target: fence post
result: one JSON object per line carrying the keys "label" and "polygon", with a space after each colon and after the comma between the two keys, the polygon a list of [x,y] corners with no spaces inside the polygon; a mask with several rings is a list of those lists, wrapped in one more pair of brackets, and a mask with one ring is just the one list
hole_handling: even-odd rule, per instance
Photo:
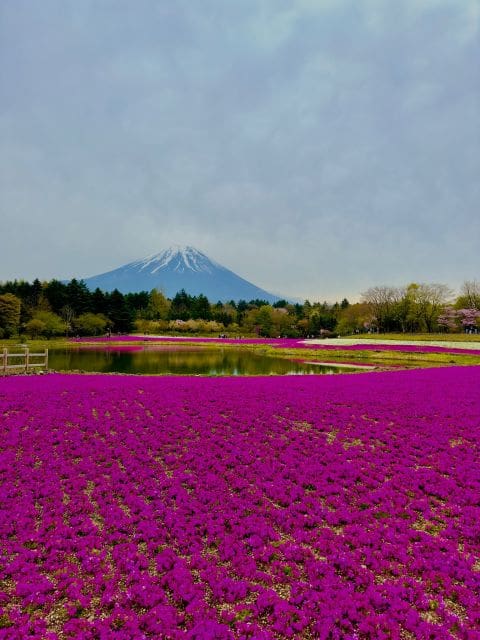
{"label": "fence post", "polygon": [[3,372],[6,376],[7,366],[7,348],[4,348],[3,351]]}
{"label": "fence post", "polygon": [[46,348],[45,351],[45,369],[47,373],[48,371],[48,348]]}
{"label": "fence post", "polygon": [[25,373],[28,373],[29,365],[29,348],[27,347],[24,348],[25,354]]}

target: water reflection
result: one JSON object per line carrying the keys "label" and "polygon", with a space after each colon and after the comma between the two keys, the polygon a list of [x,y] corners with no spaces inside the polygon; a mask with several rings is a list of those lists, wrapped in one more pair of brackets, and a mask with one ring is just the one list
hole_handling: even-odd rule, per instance
{"label": "water reflection", "polygon": [[306,363],[263,354],[243,349],[223,348],[214,349],[178,347],[174,349],[170,348],[126,347],[116,349],[115,347],[107,349],[96,348],[52,349],[49,353],[49,364],[51,369],[58,371],[81,371],[111,373],[190,375],[227,375],[231,376],[254,375],[281,375],[335,373],[343,371],[334,365]]}

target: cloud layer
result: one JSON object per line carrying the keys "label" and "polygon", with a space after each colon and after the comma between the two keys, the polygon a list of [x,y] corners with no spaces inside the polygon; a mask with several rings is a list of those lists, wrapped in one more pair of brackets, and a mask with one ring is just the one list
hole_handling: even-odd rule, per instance
{"label": "cloud layer", "polygon": [[310,0],[227,3],[218,0],[161,2],[20,0],[0,6],[0,236],[3,240],[0,278],[88,276],[155,252],[175,242],[195,245],[214,259],[264,288],[310,299],[354,297],[371,284],[434,280],[457,286],[465,279],[479,277],[480,84],[475,60],[480,59],[478,0],[404,0],[394,4],[376,0]]}

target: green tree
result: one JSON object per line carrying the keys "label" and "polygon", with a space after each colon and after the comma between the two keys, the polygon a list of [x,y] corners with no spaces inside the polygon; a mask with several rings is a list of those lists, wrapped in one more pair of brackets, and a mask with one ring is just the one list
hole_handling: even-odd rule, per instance
{"label": "green tree", "polygon": [[326,302],[321,303],[315,303],[312,305],[309,317],[309,333],[313,335],[317,335],[324,331],[332,331],[335,329],[337,322],[337,316],[340,312],[340,308],[338,304],[330,305]]}
{"label": "green tree", "polygon": [[259,330],[259,335],[266,337],[272,337],[273,333],[273,326],[274,326],[272,314],[273,310],[270,305],[262,305],[256,312],[255,316],[256,320],[256,324]]}
{"label": "green tree", "polygon": [[236,307],[236,322],[239,326],[243,324],[245,315],[249,308],[248,303],[244,300],[243,299],[238,301],[237,305],[230,303],[235,309]]}
{"label": "green tree", "polygon": [[108,317],[113,323],[113,327],[116,332],[127,333],[132,329],[133,325],[134,315],[132,310],[127,304],[124,295],[116,289],[109,294],[108,293],[107,300]]}
{"label": "green tree", "polygon": [[200,294],[192,299],[192,318],[197,319],[210,320],[212,316],[210,304],[206,296],[202,294]]}
{"label": "green tree", "polygon": [[156,289],[153,289],[150,293],[148,303],[144,317],[150,320],[164,320],[168,319],[170,310],[171,304],[164,294]]}
{"label": "green tree", "polygon": [[50,306],[52,311],[58,314],[64,306],[68,304],[67,287],[64,283],[54,279],[47,283],[44,289],[43,294]]}
{"label": "green tree", "polygon": [[39,321],[34,326],[37,330],[41,322],[44,326],[40,334],[50,337],[63,334],[65,327],[64,322],[60,316],[50,311],[40,310],[41,311],[36,311],[32,319],[26,326],[27,333],[30,333],[32,326],[31,322],[34,320]]}
{"label": "green tree", "polygon": [[38,278],[37,278],[22,291],[19,291],[20,297],[25,308],[33,309],[39,305],[43,297],[43,288],[42,284]]}
{"label": "green tree", "polygon": [[298,337],[298,330],[296,324],[296,317],[294,313],[290,312],[287,306],[286,307],[282,307],[274,308],[272,313],[273,327],[274,336],[293,337]]}
{"label": "green tree", "polygon": [[146,309],[149,303],[150,298],[150,294],[146,291],[142,291],[138,292],[132,292],[125,294],[125,301],[128,307],[135,313],[140,312]]}
{"label": "green tree", "polygon": [[192,306],[192,297],[183,289],[179,292],[178,292],[172,300],[169,315],[170,320],[187,320],[191,318]]}
{"label": "green tree", "polygon": [[234,323],[236,319],[237,312],[235,306],[230,303],[223,303],[220,301],[213,306],[212,311],[212,317],[216,322],[221,324],[227,327]]}
{"label": "green tree", "polygon": [[68,304],[73,310],[76,316],[91,310],[91,294],[83,280],[77,281],[74,277],[68,284],[66,290]]}
{"label": "green tree", "polygon": [[98,314],[107,314],[108,311],[107,306],[107,301],[105,293],[97,287],[91,295],[91,302],[92,312]]}
{"label": "green tree", "polygon": [[109,321],[103,314],[94,314],[90,312],[82,314],[75,319],[73,323],[75,330],[82,335],[95,335],[103,334],[105,331]]}
{"label": "green tree", "polygon": [[25,330],[27,334],[32,338],[36,338],[40,336],[45,334],[46,330],[46,324],[41,320],[37,318],[33,318],[25,324]]}
{"label": "green tree", "polygon": [[9,337],[18,331],[20,321],[21,305],[21,300],[16,296],[11,293],[6,293],[0,296],[0,328],[2,329],[2,333],[5,337]]}
{"label": "green tree", "polygon": [[414,306],[414,312],[417,319],[418,329],[422,331],[433,332],[437,327],[437,321],[443,310],[450,300],[452,296],[452,292],[447,285],[438,283],[428,284],[424,283],[418,284],[414,284],[408,285],[407,290],[412,297]]}
{"label": "green tree", "polygon": [[274,335],[274,331],[273,308],[269,305],[263,305],[259,308],[252,308],[244,315],[244,325],[247,331],[256,333],[261,336],[266,337],[270,337]]}
{"label": "green tree", "polygon": [[338,317],[338,321],[336,329],[341,334],[345,335],[364,332],[368,328],[370,327],[373,319],[372,311],[369,305],[365,303],[354,303],[342,309]]}

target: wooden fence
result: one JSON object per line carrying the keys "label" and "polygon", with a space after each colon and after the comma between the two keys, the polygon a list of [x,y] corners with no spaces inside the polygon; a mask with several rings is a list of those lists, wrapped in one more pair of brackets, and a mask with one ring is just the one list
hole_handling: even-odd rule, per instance
{"label": "wooden fence", "polygon": [[33,370],[40,369],[48,370],[48,349],[41,353],[31,353],[28,347],[24,347],[22,352],[9,352],[7,348],[0,350],[0,374],[6,375],[7,373],[22,372],[27,373]]}

